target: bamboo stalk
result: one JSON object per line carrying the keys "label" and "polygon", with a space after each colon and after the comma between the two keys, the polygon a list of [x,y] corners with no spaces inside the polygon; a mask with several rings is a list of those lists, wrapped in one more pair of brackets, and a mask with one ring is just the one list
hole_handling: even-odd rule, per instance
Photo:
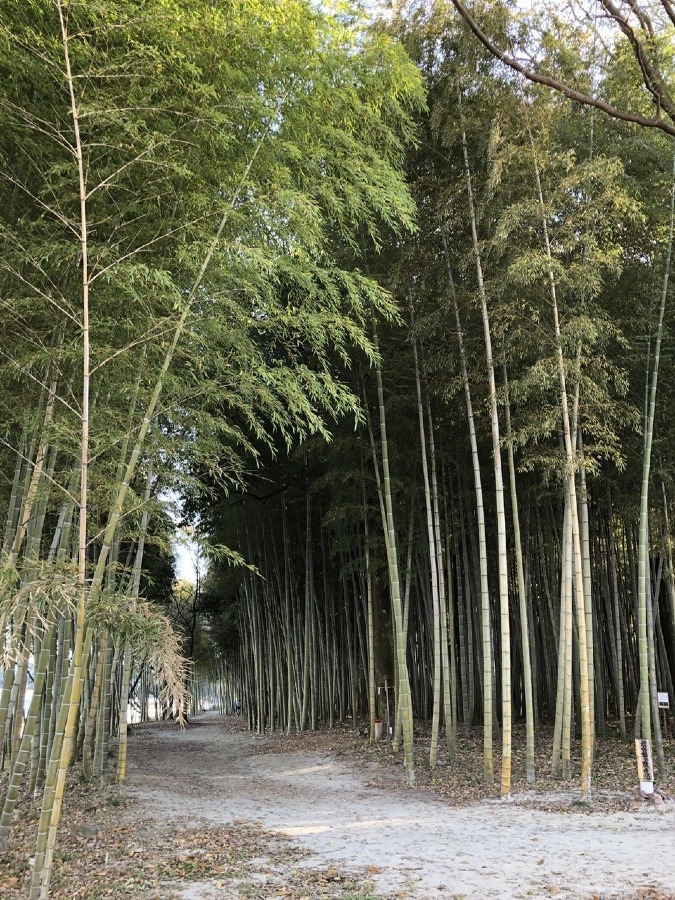
{"label": "bamboo stalk", "polygon": [[498,574],[500,609],[502,715],[502,752],[501,797],[506,798],[510,797],[512,756],[511,707],[511,662],[508,566],[503,476],[502,472],[500,431],[496,395],[496,389],[490,325],[477,230],[476,214],[466,136],[462,130],[462,144],[469,210],[469,216],[482,316],[488,379],[488,394],[490,414],[495,485],[498,554]]}

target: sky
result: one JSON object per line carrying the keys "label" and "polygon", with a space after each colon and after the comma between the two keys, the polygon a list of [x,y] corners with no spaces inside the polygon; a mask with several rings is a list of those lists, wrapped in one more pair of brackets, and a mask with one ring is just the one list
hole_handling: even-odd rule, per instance
{"label": "sky", "polygon": [[[196,571],[198,556],[198,548],[196,543],[191,536],[186,534],[183,529],[177,530],[176,537],[173,543],[173,548],[176,561],[176,576],[178,580],[187,581],[194,585],[196,584]],[[204,560],[199,558],[199,564],[202,575],[204,568]]]}
{"label": "sky", "polygon": [[[164,490],[158,498],[165,506],[167,513],[174,523],[175,527],[175,532],[172,546],[176,561],[176,578],[196,585],[196,570],[198,559],[198,546],[192,535],[192,528],[181,528],[179,524],[182,518],[182,504],[180,496],[177,492],[170,490]],[[203,575],[205,567],[204,559],[199,559],[200,569]]]}

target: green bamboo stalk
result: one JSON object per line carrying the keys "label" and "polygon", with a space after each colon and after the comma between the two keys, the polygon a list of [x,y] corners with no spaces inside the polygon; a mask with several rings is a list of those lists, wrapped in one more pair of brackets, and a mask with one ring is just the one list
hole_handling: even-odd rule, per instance
{"label": "green bamboo stalk", "polygon": [[83,747],[82,756],[84,778],[88,781],[93,777],[93,762],[94,744],[96,733],[96,727],[105,672],[105,665],[109,636],[106,631],[102,636],[97,651],[98,658],[95,670],[94,680],[88,712],[85,718]]}
{"label": "green bamboo stalk", "polygon": [[[3,537],[2,550],[1,557],[8,553],[12,545],[15,532],[20,513],[21,501],[20,482],[23,469],[23,452],[16,453],[15,470],[8,505],[7,517]],[[27,441],[27,430],[24,424],[19,442],[19,448],[25,448]]]}
{"label": "green bamboo stalk", "polygon": [[53,852],[60,815],[67,768],[71,757],[73,733],[78,710],[82,684],[87,590],[86,575],[87,555],[89,432],[90,376],[89,294],[90,285],[88,247],[87,196],[85,166],[79,121],[80,110],[75,94],[75,82],[72,73],[66,20],[61,0],[56,0],[61,32],[66,84],[69,94],[71,119],[73,130],[73,152],[77,169],[80,207],[79,236],[81,252],[82,318],[82,371],[83,375],[80,428],[81,448],[78,547],[78,576],[79,594],[73,656],[70,672],[72,677],[60,756],[55,763],[53,801],[48,805],[43,803],[41,823],[47,826],[45,854],[36,852],[31,888],[31,900],[47,900],[51,875]]}
{"label": "green bamboo stalk", "polygon": [[643,739],[651,740],[651,725],[650,704],[647,593],[649,538],[649,485],[656,401],[663,327],[668,290],[675,225],[675,145],[674,145],[670,202],[669,229],[659,311],[656,330],[654,356],[649,387],[648,405],[645,412],[645,423],[640,508],[638,548],[638,641],[641,703],[640,714],[640,732]]}
{"label": "green bamboo stalk", "polygon": [[[588,669],[590,689],[589,694],[591,733],[594,741],[596,728],[595,703],[595,683],[594,649],[593,600],[590,547],[590,533],[588,493],[582,435],[581,429],[577,427],[577,444],[579,451],[579,474],[580,536],[585,603],[586,627],[588,654]],[[578,369],[580,363],[581,345],[578,346],[577,363]],[[577,392],[579,383],[577,380]]]}
{"label": "green bamboo stalk", "polygon": [[[565,555],[565,570],[561,581],[562,587],[561,622],[562,626],[561,637],[561,642],[564,646],[563,719],[562,724],[562,777],[567,780],[571,780],[571,726],[573,695],[573,593],[574,587],[572,578],[574,555],[573,549],[572,514],[571,507],[573,501],[568,490],[568,503],[570,508],[567,530],[565,537],[566,548]],[[564,609],[564,620],[562,613]]]}
{"label": "green bamboo stalk", "polygon": [[54,742],[61,700],[67,683],[68,669],[67,663],[64,667],[64,660],[68,659],[72,643],[72,620],[70,615],[65,615],[60,618],[58,626],[54,684],[50,706],[50,717],[48,733],[47,760],[51,758],[52,747]]}
{"label": "green bamboo stalk", "polygon": [[624,687],[623,643],[622,636],[619,593],[613,513],[611,490],[608,482],[607,488],[608,496],[608,523],[609,563],[611,576],[616,657],[617,704],[618,708],[620,734],[622,739],[626,738],[625,704]]}
{"label": "green bamboo stalk", "polygon": [[383,383],[376,323],[374,317],[372,321],[373,342],[377,358],[375,369],[379,411],[383,477],[383,490],[388,538],[386,542],[389,577],[396,641],[396,658],[398,695],[401,706],[404,753],[404,762],[409,786],[415,783],[413,744],[413,723],[411,698],[403,620],[403,612],[400,589],[397,543],[393,512],[393,500],[391,488]]}
{"label": "green bamboo stalk", "polygon": [[43,701],[41,707],[41,718],[39,732],[39,746],[37,762],[35,772],[31,772],[31,781],[29,789],[36,796],[38,787],[42,784],[46,767],[47,754],[48,750],[50,717],[52,705],[59,700],[54,695],[56,653],[58,636],[58,627],[54,626],[53,635],[50,647],[50,657],[47,669]]}
{"label": "green bamboo stalk", "polygon": [[[418,353],[416,341],[413,337],[412,344],[415,373],[423,480],[428,539],[432,605],[433,631],[433,693],[432,726],[429,756],[429,765],[433,768],[437,765],[441,690],[441,626],[437,548],[432,506],[428,459],[427,442],[425,426]],[[413,319],[412,298],[410,302],[411,320]],[[413,328],[415,321],[411,321]]]}
{"label": "green bamboo stalk", "polygon": [[535,761],[535,739],[532,668],[530,650],[530,635],[527,598],[525,583],[518,503],[517,495],[509,394],[509,386],[505,359],[503,365],[503,379],[506,390],[505,413],[505,428],[510,484],[516,570],[518,590],[523,664],[523,678],[526,714],[526,775],[528,783],[536,782]]}
{"label": "green bamboo stalk", "polygon": [[563,542],[561,550],[561,566],[559,622],[557,641],[557,680],[555,714],[551,772],[556,777],[560,777],[562,773],[562,742],[567,658],[566,654],[567,642],[566,638],[568,583],[568,563],[571,547],[569,499],[569,493],[566,491],[563,525]]}
{"label": "green bamboo stalk", "polygon": [[[675,634],[675,570],[673,564],[672,539],[669,522],[668,504],[666,494],[665,485],[662,480],[662,490],[664,514],[665,538],[666,561],[667,563],[665,576],[667,596],[668,596],[671,621],[671,626]],[[675,715],[675,703],[672,711]]]}
{"label": "green bamboo stalk", "polygon": [[51,624],[45,633],[41,650],[37,659],[34,672],[34,690],[22,735],[18,752],[14,760],[5,793],[0,820],[0,850],[7,850],[7,842],[20,789],[23,779],[24,773],[30,757],[31,747],[39,715],[46,672],[51,652],[52,639],[54,628]]}
{"label": "green bamboo stalk", "polygon": [[[415,500],[410,503],[410,514],[409,521],[405,576],[403,592],[403,629],[404,645],[408,646],[408,640],[410,613],[410,595],[412,583],[412,563],[414,528]],[[400,746],[402,739],[402,713],[401,706],[397,702],[396,711],[396,721],[394,732],[393,748],[397,750]]]}
{"label": "green bamboo stalk", "polygon": [[108,759],[108,753],[111,724],[112,707],[111,705],[113,685],[113,674],[116,669],[118,650],[117,642],[109,640],[106,653],[102,691],[102,695],[97,723],[94,757],[94,772],[99,778],[103,779]]}
{"label": "green bamboo stalk", "polygon": [[512,755],[512,731],[510,621],[509,604],[508,566],[503,479],[501,457],[501,445],[490,325],[477,230],[476,214],[466,136],[462,130],[462,143],[473,250],[475,259],[483,326],[488,378],[488,395],[490,412],[495,489],[498,554],[498,575],[500,606],[502,719],[502,753],[501,796],[507,799],[510,795]]}
{"label": "green bamboo stalk", "polygon": [[[439,505],[439,494],[434,429],[429,397],[427,395],[427,418],[429,434],[429,447],[431,470],[431,489],[435,542],[436,566],[438,581],[440,624],[442,692],[446,739],[446,746],[450,759],[454,754],[456,735],[456,689],[453,693],[454,668],[452,668],[448,644],[449,640],[448,609],[444,568],[443,537]],[[454,646],[454,622],[451,633]]]}
{"label": "green bamboo stalk", "polygon": [[30,637],[25,623],[21,634],[19,655],[15,663],[15,672],[7,712],[2,744],[8,748],[10,766],[15,756],[21,731],[21,725],[24,715],[24,701],[27,679],[30,650]]}
{"label": "green bamboo stalk", "polygon": [[364,533],[364,549],[367,607],[368,676],[369,737],[369,742],[372,746],[375,742],[376,693],[374,638],[374,623],[372,577],[370,554],[370,538],[364,466],[362,459],[361,464],[363,503]]}
{"label": "green bamboo stalk", "polygon": [[484,780],[490,785],[494,780],[493,741],[493,721],[492,710],[493,702],[492,659],[486,530],[481,473],[466,355],[457,299],[445,232],[443,229],[441,233],[443,243],[447,274],[455,315],[469,431],[476,502],[476,511],[479,545],[479,572],[481,619],[483,694],[483,736]]}
{"label": "green bamboo stalk", "polygon": [[16,565],[20,552],[33,512],[33,508],[36,501],[44,470],[45,461],[49,447],[48,440],[48,435],[55,408],[57,387],[57,380],[55,376],[50,383],[41,430],[41,436],[35,460],[32,464],[32,470],[22,509],[18,527],[15,533],[11,548],[3,563],[3,568],[6,570]]}
{"label": "green bamboo stalk", "polygon": [[581,704],[582,736],[581,792],[583,797],[588,797],[591,788],[592,752],[593,735],[591,723],[590,698],[591,688],[589,677],[588,642],[586,631],[586,615],[581,545],[575,475],[577,459],[575,454],[576,436],[572,436],[566,379],[566,367],[563,354],[556,285],[541,179],[532,133],[528,125],[528,130],[532,152],[537,198],[540,207],[545,253],[548,264],[547,274],[553,321],[556,361],[558,375],[561,405],[563,445],[566,463],[566,478],[569,484],[573,555],[574,599],[576,604],[579,640],[580,692]]}
{"label": "green bamboo stalk", "polygon": [[[658,699],[658,689],[656,673],[656,663],[654,618],[658,615],[658,591],[661,579],[661,570],[656,580],[655,598],[653,602],[649,593],[647,599],[647,623],[648,645],[649,681],[650,703],[654,740],[654,746],[657,763],[657,773],[661,782],[666,782],[667,776],[663,740],[659,716]],[[659,565],[659,571],[662,567],[663,556]],[[651,583],[647,589],[650,591]]]}
{"label": "green bamboo stalk", "polygon": [[[49,886],[44,881],[45,872],[51,872],[56,834],[56,830],[53,825],[55,815],[59,819],[63,797],[62,774],[65,770],[61,762],[65,756],[70,757],[70,751],[66,743],[69,714],[72,707],[73,687],[76,672],[74,660],[71,662],[63,691],[54,734],[43,794],[41,814],[39,823],[34,864],[29,896],[29,900],[48,900]],[[93,631],[88,628],[82,647],[82,657],[88,659],[93,638]],[[72,744],[72,732],[70,738]]]}
{"label": "green bamboo stalk", "polygon": [[446,712],[446,735],[449,759],[454,759],[457,748],[457,718],[458,714],[457,701],[457,652],[455,644],[455,603],[452,588],[452,553],[450,547],[450,520],[448,516],[448,502],[444,487],[443,496],[443,508],[445,524],[445,562],[447,577],[445,582],[447,586],[445,605],[447,609],[446,622],[446,641],[449,648],[448,661],[450,684],[450,728],[448,725]]}
{"label": "green bamboo stalk", "polygon": [[287,709],[286,724],[286,734],[291,735],[293,717],[293,642],[291,605],[290,560],[289,541],[287,521],[286,496],[285,491],[282,495],[282,532],[284,567],[284,622],[285,634],[286,668]]}
{"label": "green bamboo stalk", "polygon": [[[128,641],[124,644],[118,715],[119,724],[118,759],[116,778],[116,783],[123,783],[126,777],[126,772],[128,748],[128,711],[132,656],[131,646]],[[136,610],[136,602],[139,595],[144,549],[149,520],[148,506],[151,495],[153,479],[153,470],[151,465],[147,472],[143,503],[143,510],[140,523],[135,557],[132,572],[131,595],[132,611]]]}

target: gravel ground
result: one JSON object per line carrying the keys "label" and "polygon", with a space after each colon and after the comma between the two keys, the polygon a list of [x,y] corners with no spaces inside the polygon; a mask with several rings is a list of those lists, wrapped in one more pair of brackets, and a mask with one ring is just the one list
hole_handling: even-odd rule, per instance
{"label": "gravel ground", "polygon": [[[311,737],[257,737],[245,732],[240,721],[208,714],[192,722],[184,732],[172,726],[136,727],[131,740],[127,794],[134,799],[133,817],[191,829],[249,823],[289,839],[307,855],[292,862],[296,873],[306,867],[306,880],[284,888],[282,862],[261,867],[246,882],[228,883],[206,878],[178,892],[184,900],[217,897],[322,897],[323,883],[341,883],[342,891],[329,896],[407,898],[513,898],[562,896],[568,898],[658,897],[675,893],[675,802],[655,809],[623,791],[601,793],[590,809],[583,807],[575,790],[519,794],[510,803],[486,797],[460,806],[428,786],[416,791],[406,788],[401,770],[390,765],[390,755],[358,752],[358,738],[334,733]],[[354,877],[354,893],[345,893],[345,879]]]}

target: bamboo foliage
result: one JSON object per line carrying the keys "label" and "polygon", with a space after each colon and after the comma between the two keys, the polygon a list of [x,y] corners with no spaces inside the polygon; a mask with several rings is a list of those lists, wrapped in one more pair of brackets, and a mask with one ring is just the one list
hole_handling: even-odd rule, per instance
{"label": "bamboo foliage", "polygon": [[[2,240],[1,290],[6,316],[0,377],[4,378],[2,464],[11,459],[0,566],[3,676],[0,709],[3,765],[9,770],[3,841],[24,779],[43,796],[30,896],[47,897],[67,769],[81,759],[85,777],[105,777],[110,739],[119,735],[118,779],[125,775],[128,699],[146,716],[151,698],[157,715],[170,710],[181,722],[189,705],[188,686],[202,684],[185,661],[179,636],[143,595],[154,591],[142,568],[168,555],[158,536],[166,521],[160,498],[166,486],[195,484],[195,469],[224,485],[240,480],[244,453],[257,454],[256,444],[327,431],[323,415],[355,412],[358,403],[322,354],[328,342],[345,361],[352,346],[374,356],[364,331],[367,308],[390,317],[394,306],[385,292],[326,253],[327,222],[347,239],[365,222],[373,239],[383,219],[396,228],[411,224],[412,204],[399,176],[400,137],[410,134],[409,109],[421,99],[417,75],[383,40],[375,47],[337,19],[296,2],[279,31],[276,5],[253,23],[235,3],[227,13],[208,4],[154,3],[140,11],[125,0],[107,4],[39,0],[27,7],[11,3],[0,16],[3,45]],[[311,681],[306,695],[312,726],[316,726],[318,674],[330,670],[329,657],[319,658],[318,630],[331,622],[314,611],[311,582],[307,591],[310,650],[303,659]],[[224,35],[236,20],[271,65],[261,93],[258,55],[236,50],[227,71],[213,64]],[[327,142],[339,126],[345,138],[345,168],[322,178]],[[343,126],[356,106],[373,125],[370,141]],[[244,199],[266,181],[270,164],[278,169],[278,181],[253,210]],[[333,101],[318,144],[312,109],[323,108],[328,91]],[[311,334],[312,360],[299,360],[294,348]],[[285,165],[304,145],[309,170]],[[286,629],[289,662],[294,651],[290,608]],[[301,715],[289,687],[287,719]],[[335,71],[344,71],[349,90],[336,89]],[[31,672],[36,693],[23,714]],[[305,249],[289,266],[288,244]],[[360,68],[361,58],[375,53],[379,64]],[[272,687],[282,681],[274,667],[266,672]],[[216,101],[235,90],[234,108]],[[291,296],[303,314],[287,315]],[[221,458],[220,440],[231,443],[225,461]],[[392,72],[404,79],[393,92]],[[261,622],[260,605],[250,621]]]}
{"label": "bamboo foliage", "polygon": [[[414,716],[429,721],[429,757],[437,758],[441,694],[448,735],[455,715],[468,731],[482,718],[485,777],[492,781],[492,735],[503,727],[502,792],[510,793],[508,734],[520,735],[517,718],[525,719],[525,778],[534,780],[535,741],[550,740],[554,773],[575,779],[575,743],[581,730],[581,790],[590,796],[594,741],[615,728],[623,735],[639,692],[638,624],[639,534],[635,485],[640,415],[633,399],[645,367],[641,322],[650,315],[648,286],[661,263],[644,238],[647,220],[665,248],[669,230],[659,203],[666,176],[651,177],[632,160],[639,148],[627,131],[621,131],[624,155],[609,126],[509,80],[467,37],[442,3],[393,9],[390,26],[416,59],[427,81],[429,113],[420,116],[420,145],[410,152],[409,173],[420,211],[419,233],[368,257],[369,272],[393,290],[403,308],[413,301],[414,323],[410,330],[378,323],[379,359],[373,386],[360,376],[364,423],[357,440],[368,441],[373,466],[357,499],[350,491],[350,439],[337,427],[335,452],[312,449],[317,504],[330,512],[314,528],[313,583],[318,622],[327,621],[332,570],[318,559],[317,547],[340,546],[340,583],[344,604],[344,662],[341,668],[351,717],[373,716],[372,674],[380,649],[369,635],[369,591],[376,610],[402,594],[404,650],[396,649],[396,666],[405,654]],[[666,548],[661,563],[646,567],[644,577],[652,593],[647,660],[649,691],[672,680],[668,643],[672,582]],[[370,507],[367,563],[355,536],[359,528],[346,512],[350,505]],[[450,508],[441,524],[431,442],[439,437],[438,464]],[[508,371],[502,391],[490,376],[493,342],[498,339]],[[628,89],[630,76],[616,67],[593,90]],[[580,70],[594,74],[592,54],[581,38],[572,48]],[[499,459],[506,447],[512,506],[507,514]],[[319,685],[324,714],[339,721],[339,701]],[[402,511],[410,506],[416,525],[405,551]],[[665,398],[658,426],[665,441],[670,431]],[[653,136],[649,152],[663,161],[665,141]],[[352,566],[368,571],[368,589],[352,576]],[[671,486],[656,521],[668,519]],[[376,392],[379,417],[385,412],[384,430],[371,413]],[[390,476],[382,474],[383,432]],[[297,646],[308,640],[298,619]],[[296,576],[305,586],[313,582],[295,566]],[[353,249],[357,263],[364,261],[363,247]],[[308,548],[306,524],[297,538]],[[593,152],[577,158],[590,139]],[[410,575],[402,588],[405,555]],[[413,482],[414,471],[423,474],[419,489]],[[403,732],[394,727],[394,750]],[[322,647],[328,643],[310,622]],[[482,490],[495,479],[496,492]]]}

